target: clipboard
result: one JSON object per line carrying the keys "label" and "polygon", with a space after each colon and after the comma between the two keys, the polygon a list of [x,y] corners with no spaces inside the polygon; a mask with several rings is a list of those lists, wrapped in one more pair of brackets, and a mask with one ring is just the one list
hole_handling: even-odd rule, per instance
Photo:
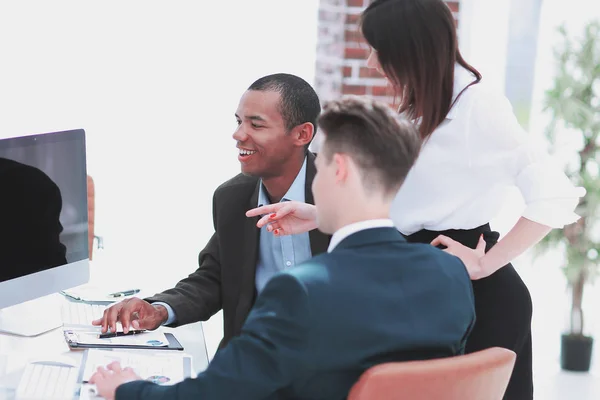
{"label": "clipboard", "polygon": [[129,345],[108,343],[104,344],[100,344],[96,343],[92,344],[78,342],[77,330],[63,330],[65,340],[70,349],[76,350],[81,349],[91,349],[95,348],[100,349],[133,349],[146,350],[144,349],[153,350],[176,350],[183,351],[184,348],[172,333],[163,333],[168,342],[167,346],[137,345]]}

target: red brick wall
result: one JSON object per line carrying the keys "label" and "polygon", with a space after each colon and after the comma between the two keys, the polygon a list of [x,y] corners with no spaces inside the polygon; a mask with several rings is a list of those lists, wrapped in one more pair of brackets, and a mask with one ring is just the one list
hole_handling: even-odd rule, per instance
{"label": "red brick wall", "polygon": [[[369,50],[358,29],[357,22],[359,15],[369,5],[370,0],[320,0],[319,13],[319,26],[315,86],[322,102],[339,97],[344,94],[366,95],[392,103],[393,99],[391,90],[385,79],[377,72],[366,67],[366,61]],[[459,0],[455,1],[447,1],[456,18],[458,18]]]}

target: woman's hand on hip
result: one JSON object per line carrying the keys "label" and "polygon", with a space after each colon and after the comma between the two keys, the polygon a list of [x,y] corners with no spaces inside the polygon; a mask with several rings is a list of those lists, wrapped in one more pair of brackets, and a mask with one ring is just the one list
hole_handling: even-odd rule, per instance
{"label": "woman's hand on hip", "polygon": [[471,279],[472,280],[476,280],[484,278],[488,276],[482,266],[481,261],[485,254],[486,243],[481,234],[476,248],[472,249],[444,235],[440,235],[431,242],[431,245],[436,246],[442,245],[446,247],[446,249],[442,250],[459,258],[465,265]]}

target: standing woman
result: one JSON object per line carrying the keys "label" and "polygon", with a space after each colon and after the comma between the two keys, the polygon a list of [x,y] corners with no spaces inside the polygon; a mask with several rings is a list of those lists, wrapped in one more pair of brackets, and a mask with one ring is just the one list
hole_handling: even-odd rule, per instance
{"label": "standing woman", "polygon": [[[362,14],[361,30],[371,49],[368,65],[384,74],[393,86],[400,104],[399,112],[418,125],[423,143],[420,155],[398,193],[392,208],[392,220],[409,241],[431,243],[460,258],[466,266],[473,283],[477,321],[466,345],[466,352],[470,353],[496,346],[510,349],[517,353],[517,360],[504,398],[510,400],[531,400],[533,396],[531,323],[532,307],[529,291],[510,262],[542,239],[553,228],[561,228],[579,219],[574,210],[586,190],[573,186],[563,172],[552,163],[542,145],[531,140],[518,123],[506,98],[486,87],[479,72],[465,61],[459,52],[454,18],[443,0],[374,0]],[[317,224],[313,207],[302,203],[289,202],[248,211],[248,217],[274,212],[260,219],[257,226],[269,225],[267,229],[277,235],[293,234],[315,228]],[[526,202],[526,209],[516,225],[498,242],[499,234],[491,230],[488,223],[501,209],[508,189],[517,186]]]}
{"label": "standing woman", "polygon": [[[506,98],[486,87],[479,72],[464,60],[458,48],[455,22],[450,10],[442,0],[374,0],[362,15],[362,32],[372,50],[367,65],[382,72],[392,84],[400,101],[400,113],[417,122],[423,142],[421,154],[396,197],[392,211],[392,220],[409,241],[431,243],[462,259],[472,279],[475,297],[477,321],[467,343],[466,352],[470,353],[496,346],[516,351],[517,360],[504,398],[518,400],[533,399],[531,319],[532,307],[529,291],[510,262],[542,239],[553,228],[560,228],[577,220],[574,210],[586,190],[573,187],[563,172],[550,163],[542,146],[531,141],[518,123]],[[515,185],[522,194],[527,207],[516,225],[498,242],[499,233],[491,231],[488,223],[501,210],[507,189]]]}

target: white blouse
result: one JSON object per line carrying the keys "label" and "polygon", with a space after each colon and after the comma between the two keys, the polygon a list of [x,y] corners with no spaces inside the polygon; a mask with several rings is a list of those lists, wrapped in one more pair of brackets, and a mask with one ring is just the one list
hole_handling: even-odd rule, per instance
{"label": "white blouse", "polygon": [[[575,187],[560,168],[554,164],[544,149],[543,144],[535,141],[519,124],[506,97],[486,87],[485,83],[481,82],[466,89],[452,108],[444,121],[433,133],[425,143],[418,158],[393,202],[391,216],[397,228],[407,235],[423,229],[438,231],[450,229],[471,229],[489,222],[500,211],[509,188],[515,185],[520,191],[527,205],[523,217],[554,228],[561,228],[580,219],[574,212],[580,197],[585,196],[585,188]],[[454,92],[454,97],[475,78],[468,71],[457,65]]]}

